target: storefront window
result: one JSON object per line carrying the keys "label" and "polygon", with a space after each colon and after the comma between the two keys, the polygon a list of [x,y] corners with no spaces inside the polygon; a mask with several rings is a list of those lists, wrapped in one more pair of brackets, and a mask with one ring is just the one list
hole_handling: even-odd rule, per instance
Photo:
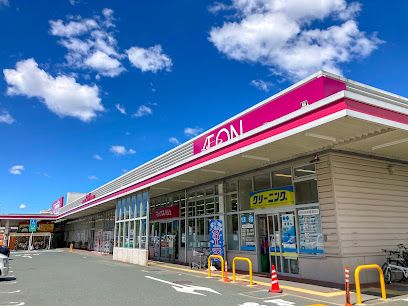
{"label": "storefront window", "polygon": [[294,174],[295,178],[298,178],[316,174],[315,165],[316,164],[308,164],[306,165],[305,165],[294,168]]}
{"label": "storefront window", "polygon": [[233,193],[231,194],[227,194],[226,197],[226,211],[229,212],[237,212],[238,210],[238,197],[237,193]]}
{"label": "storefront window", "polygon": [[208,246],[208,242],[206,241],[205,228],[205,218],[197,218],[197,223],[196,232],[197,230],[196,240],[198,244],[199,247],[206,247]]}
{"label": "storefront window", "polygon": [[230,180],[226,181],[224,185],[225,185],[225,191],[226,193],[237,192],[238,190],[238,185],[237,180],[233,179],[235,180]]}
{"label": "storefront window", "polygon": [[182,195],[181,193],[180,200],[180,213],[181,217],[185,217],[186,213],[186,204],[184,192]]}
{"label": "storefront window", "polygon": [[207,215],[212,214],[216,213],[215,212],[215,201],[214,197],[211,197],[205,200],[206,213]]}
{"label": "storefront window", "polygon": [[270,175],[269,171],[264,173],[258,174],[253,177],[254,181],[254,191],[265,190],[271,188]]}
{"label": "storefront window", "polygon": [[138,193],[136,197],[137,201],[136,199],[137,210],[136,208],[136,214],[135,216],[136,218],[141,216],[141,212],[140,212],[142,204],[142,194],[140,193]]}
{"label": "storefront window", "polygon": [[194,247],[197,247],[196,242],[196,232],[195,223],[195,219],[189,219],[188,222],[188,246],[190,249]]}
{"label": "storefront window", "polygon": [[135,220],[135,248],[140,248],[140,220]]}
{"label": "storefront window", "polygon": [[228,215],[227,218],[227,237],[228,249],[231,250],[239,250],[239,246],[238,227],[239,225],[238,214],[233,214],[235,215]]}
{"label": "storefront window", "polygon": [[123,220],[125,220],[129,219],[129,206],[126,200],[126,198],[124,199],[122,199],[123,213]]}
{"label": "storefront window", "polygon": [[302,204],[313,203],[317,203],[318,201],[317,180],[315,179],[310,179],[312,180],[300,181],[295,183],[295,191],[296,203],[297,205]]}
{"label": "storefront window", "polygon": [[280,187],[292,185],[292,179],[291,168],[286,168],[276,171],[272,172],[272,185],[275,189],[275,187]]}
{"label": "storefront window", "polygon": [[185,220],[181,220],[180,223],[181,240],[180,245],[181,248],[185,248],[186,237],[185,232]]}
{"label": "storefront window", "polygon": [[198,200],[196,203],[197,215],[204,215],[205,211],[205,201],[203,200]]}
{"label": "storefront window", "polygon": [[191,217],[195,216],[195,202],[193,201],[189,201],[188,204],[188,216]]}
{"label": "storefront window", "polygon": [[128,197],[127,200],[127,204],[129,211],[128,219],[129,218],[133,218],[133,212],[131,200],[131,197]]}
{"label": "storefront window", "polygon": [[134,248],[134,229],[135,231],[134,225],[135,221],[130,221],[129,226],[129,248]]}
{"label": "storefront window", "polygon": [[246,176],[248,177],[240,177],[238,181],[239,195],[239,203],[240,209],[241,211],[250,209],[250,194],[252,191],[252,180],[250,176]]}
{"label": "storefront window", "polygon": [[148,194],[147,192],[143,192],[142,199],[142,212],[141,217],[145,217],[147,213],[148,203]]}
{"label": "storefront window", "polygon": [[116,244],[118,247],[133,248],[146,248],[146,242],[147,240],[146,235],[147,231],[146,224],[147,217],[146,217],[148,201],[148,192],[143,192],[118,200],[116,211],[120,213],[121,218],[116,221],[116,232],[117,234],[116,239]]}
{"label": "storefront window", "polygon": [[147,224],[146,219],[141,219],[141,223],[140,238],[140,247],[141,249],[145,249],[146,247],[146,229]]}

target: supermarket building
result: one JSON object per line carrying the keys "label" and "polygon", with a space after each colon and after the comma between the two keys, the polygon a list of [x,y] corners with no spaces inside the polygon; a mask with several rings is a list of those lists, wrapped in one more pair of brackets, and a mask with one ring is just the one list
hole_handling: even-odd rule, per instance
{"label": "supermarket building", "polygon": [[[65,244],[74,243],[75,247],[112,253],[115,260],[147,265],[148,258],[164,261],[189,263],[194,249],[210,246],[231,261],[234,256],[243,256],[252,259],[255,271],[269,273],[273,263],[281,275],[339,283],[343,283],[343,267],[369,263],[384,263],[383,248],[393,248],[400,243],[408,243],[408,99],[325,72],[318,72],[187,142],[102,186],[56,209],[51,217],[62,235]],[[214,242],[214,225],[219,225],[221,220],[223,229]],[[10,216],[0,216],[1,224]]]}

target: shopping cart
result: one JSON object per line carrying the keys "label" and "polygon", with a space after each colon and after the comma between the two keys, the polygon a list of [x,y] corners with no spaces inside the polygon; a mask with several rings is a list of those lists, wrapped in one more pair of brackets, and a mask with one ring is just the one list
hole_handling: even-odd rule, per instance
{"label": "shopping cart", "polygon": [[191,269],[200,269],[207,268],[208,264],[208,258],[210,254],[210,252],[208,248],[200,247],[196,247],[198,248],[193,248],[193,251],[191,260],[190,265]]}

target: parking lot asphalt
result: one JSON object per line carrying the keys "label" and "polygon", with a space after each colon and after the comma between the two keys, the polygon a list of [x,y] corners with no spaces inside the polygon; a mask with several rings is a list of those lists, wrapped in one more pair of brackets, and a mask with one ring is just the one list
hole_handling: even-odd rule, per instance
{"label": "parking lot asphalt", "polygon": [[[64,250],[52,250],[39,252],[21,252],[13,253],[10,257],[10,276],[0,281],[0,305],[143,305],[220,305],[253,306],[272,305],[287,306],[306,305],[310,306],[337,305],[344,305],[344,297],[339,295],[335,296],[314,295],[310,292],[295,291],[286,283],[283,294],[271,295],[265,285],[258,284],[251,288],[247,286],[247,282],[239,282],[234,284],[221,282],[219,277],[207,278],[205,274],[176,265],[153,263],[145,267],[112,261],[110,257],[94,256],[85,252],[71,253]],[[408,296],[401,296],[396,299],[386,301],[391,305],[408,305]],[[383,304],[374,297],[367,302],[372,305]]]}

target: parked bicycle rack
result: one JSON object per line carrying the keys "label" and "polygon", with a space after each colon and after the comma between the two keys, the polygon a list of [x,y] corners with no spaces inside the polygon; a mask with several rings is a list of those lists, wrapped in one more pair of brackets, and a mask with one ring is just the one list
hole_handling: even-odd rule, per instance
{"label": "parked bicycle rack", "polygon": [[208,258],[208,277],[211,277],[211,259],[213,258],[217,258],[221,260],[221,276],[224,281],[224,260],[222,256],[220,255],[210,255]]}
{"label": "parked bicycle rack", "polygon": [[355,273],[355,281],[357,300],[357,304],[362,304],[361,295],[360,281],[360,277],[359,274],[361,270],[370,269],[376,269],[379,273],[380,278],[380,282],[382,297],[383,300],[386,300],[386,292],[384,278],[383,272],[380,266],[376,264],[372,264],[368,265],[361,265],[356,268]]}
{"label": "parked bicycle rack", "polygon": [[236,280],[236,271],[235,262],[239,260],[241,261],[245,261],[247,262],[249,267],[250,285],[252,288],[253,284],[253,272],[252,263],[250,259],[249,258],[239,257],[234,257],[232,265],[232,271],[233,275],[232,279],[234,283]]}

